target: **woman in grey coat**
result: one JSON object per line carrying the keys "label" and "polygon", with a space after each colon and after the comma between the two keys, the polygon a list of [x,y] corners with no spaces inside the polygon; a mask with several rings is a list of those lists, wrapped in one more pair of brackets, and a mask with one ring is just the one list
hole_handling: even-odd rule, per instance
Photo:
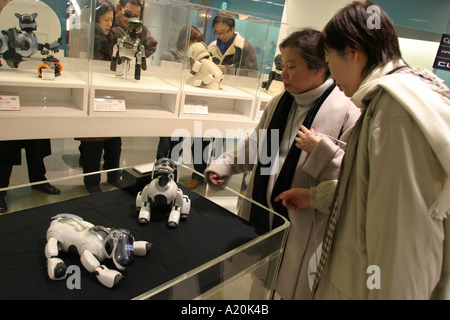
{"label": "woman in grey coat", "polygon": [[[320,181],[336,179],[339,171],[341,160],[345,152],[341,145],[336,144],[332,139],[346,140],[360,114],[358,110],[336,86],[333,80],[329,78],[329,72],[325,63],[314,54],[314,45],[320,32],[310,29],[305,29],[289,35],[280,45],[283,62],[282,77],[286,90],[269,102],[254,132],[254,136],[241,141],[239,149],[234,152],[225,153],[205,170],[206,181],[214,188],[223,188],[233,174],[252,171],[247,191],[247,196],[273,209],[287,218],[291,225],[276,287],[277,293],[284,299],[307,299],[310,294],[307,275],[309,259],[322,238],[328,213],[306,208],[295,210],[287,209],[274,199],[284,191],[294,187],[308,188],[317,185]],[[256,140],[258,153],[267,144],[280,146],[271,156],[271,162],[267,167],[260,161],[248,161],[238,165],[237,156],[243,152],[248,155]],[[269,227],[264,219],[264,213],[260,213],[247,202],[240,207],[239,215],[251,221],[260,227]],[[300,135],[314,136],[319,139],[315,148],[304,150],[297,148],[295,138],[300,131]],[[257,136],[265,130],[269,133],[265,136]],[[268,175],[263,173],[266,168],[272,173]],[[278,133],[278,138],[270,134],[272,132]],[[319,133],[333,137],[316,136]]]}

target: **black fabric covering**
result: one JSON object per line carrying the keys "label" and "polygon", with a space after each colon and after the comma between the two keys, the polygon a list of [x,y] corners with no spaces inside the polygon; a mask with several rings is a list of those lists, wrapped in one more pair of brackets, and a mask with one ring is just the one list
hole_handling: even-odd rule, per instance
{"label": "black fabric covering", "polygon": [[[0,216],[0,299],[130,299],[148,291],[259,236],[254,227],[232,213],[192,191],[181,188],[191,198],[191,211],[188,220],[180,222],[177,229],[168,229],[166,225],[166,217],[164,213],[153,214],[151,223],[143,226],[137,223],[138,213],[135,206],[135,195],[123,190],[118,190],[89,196]],[[53,216],[62,213],[72,213],[96,225],[129,229],[136,240],[145,240],[153,244],[150,254],[144,257],[136,257],[133,265],[122,273],[125,277],[116,288],[109,289],[100,284],[94,275],[84,269],[77,254],[61,253],[60,257],[69,265],[79,265],[81,272],[81,289],[68,290],[65,280],[53,281],[48,278],[44,250],[46,242],[46,232]],[[199,279],[199,287],[205,288],[220,277],[220,268],[210,274],[211,279]],[[114,268],[112,260],[106,260],[102,263],[109,267]],[[170,296],[158,297],[164,299]]]}

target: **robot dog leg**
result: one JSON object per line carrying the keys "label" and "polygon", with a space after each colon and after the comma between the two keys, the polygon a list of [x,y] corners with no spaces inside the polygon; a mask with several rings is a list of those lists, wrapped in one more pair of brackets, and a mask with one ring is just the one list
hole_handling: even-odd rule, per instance
{"label": "robot dog leg", "polygon": [[151,207],[149,199],[149,185],[146,185],[142,191],[138,193],[137,197],[136,198],[136,206],[139,210],[140,207],[139,213],[138,222],[142,224],[145,224],[149,222],[151,217]]}
{"label": "robot dog leg", "polygon": [[178,188],[177,192],[177,196],[175,204],[172,208],[168,220],[168,226],[171,228],[175,228],[178,226],[180,219],[184,220],[187,219],[190,211],[190,207],[191,203],[189,198],[183,194],[182,190]]}

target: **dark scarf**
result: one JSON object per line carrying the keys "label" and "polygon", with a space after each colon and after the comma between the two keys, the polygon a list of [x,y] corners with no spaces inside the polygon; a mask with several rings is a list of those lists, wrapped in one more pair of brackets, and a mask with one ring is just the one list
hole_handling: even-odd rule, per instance
{"label": "dark scarf", "polygon": [[[261,154],[266,154],[268,159],[272,159],[277,153],[286,128],[286,124],[292,107],[296,108],[297,106],[293,106],[293,97],[290,93],[286,91],[281,98],[278,104],[267,129],[266,139],[260,142]],[[281,193],[291,188],[292,181],[300,156],[302,149],[297,148],[294,140],[289,150],[288,154],[275,183],[272,191],[270,199],[272,207],[276,212],[288,219],[288,210],[283,206],[281,202],[275,202],[274,199]],[[254,179],[252,199],[268,208],[267,199],[267,190],[270,174],[261,175],[261,169],[270,170],[270,166],[274,163],[262,164],[259,157]],[[307,128],[310,129],[314,119],[321,106],[326,99],[336,86],[335,81],[312,105],[305,118],[302,124]],[[250,221],[256,225],[269,230],[269,216],[267,211],[256,205],[252,204],[250,216]],[[274,150],[275,155],[269,154],[271,151],[272,130],[278,130],[279,134],[278,139],[278,149]]]}

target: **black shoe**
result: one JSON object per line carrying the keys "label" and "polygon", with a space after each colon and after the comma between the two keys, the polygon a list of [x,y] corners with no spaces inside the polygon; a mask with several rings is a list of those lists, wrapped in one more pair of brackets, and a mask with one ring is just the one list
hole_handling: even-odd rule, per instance
{"label": "black shoe", "polygon": [[115,179],[109,179],[108,178],[107,183],[112,185],[117,188],[121,188],[123,185],[123,183],[121,179],[119,178]]}
{"label": "black shoe", "polygon": [[0,213],[3,213],[7,211],[7,205],[3,195],[0,195]]}
{"label": "black shoe", "polygon": [[92,185],[86,185],[86,189],[92,194],[97,193],[101,193],[102,191],[102,190],[99,185],[95,185],[96,184]]}
{"label": "black shoe", "polygon": [[46,184],[33,185],[32,188],[32,189],[40,191],[49,194],[54,195],[58,195],[62,192],[58,188],[48,183],[44,183]]}

